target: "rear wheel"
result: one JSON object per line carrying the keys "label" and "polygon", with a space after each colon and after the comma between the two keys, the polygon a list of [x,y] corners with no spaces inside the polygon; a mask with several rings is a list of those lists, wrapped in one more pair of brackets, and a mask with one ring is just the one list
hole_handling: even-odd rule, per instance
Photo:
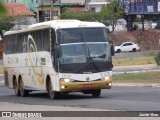
{"label": "rear wheel", "polygon": [[21,77],[19,83],[20,95],[23,97],[25,97],[29,95],[29,91],[24,89],[24,85]]}
{"label": "rear wheel", "polygon": [[120,53],[122,51],[119,49],[118,48],[117,53]]}
{"label": "rear wheel", "polygon": [[136,48],[133,48],[132,52],[136,52],[137,51]]}
{"label": "rear wheel", "polygon": [[47,87],[48,85],[48,94],[50,99],[56,99],[60,97],[60,92],[57,92],[53,91],[53,87],[51,81],[49,80]]}
{"label": "rear wheel", "polygon": [[21,94],[20,95],[20,90],[16,81],[15,79],[13,84],[15,93],[16,96],[20,96]]}
{"label": "rear wheel", "polygon": [[92,93],[92,97],[99,97],[101,93],[101,89],[96,89],[98,90],[93,90]]}

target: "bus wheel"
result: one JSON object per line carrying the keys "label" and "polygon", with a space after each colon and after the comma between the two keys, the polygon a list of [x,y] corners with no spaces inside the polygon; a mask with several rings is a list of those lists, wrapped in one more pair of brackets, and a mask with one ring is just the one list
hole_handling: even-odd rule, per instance
{"label": "bus wheel", "polygon": [[22,95],[20,94],[20,90],[17,84],[16,80],[15,79],[13,85],[14,87],[15,95],[18,96]]}
{"label": "bus wheel", "polygon": [[48,86],[48,94],[50,99],[56,99],[60,97],[60,92],[57,92],[53,91],[53,89],[51,81],[49,79]]}
{"label": "bus wheel", "polygon": [[101,89],[96,89],[98,90],[92,90],[92,97],[99,97],[101,93]]}
{"label": "bus wheel", "polygon": [[29,95],[29,91],[24,89],[24,85],[22,80],[21,78],[19,83],[20,93],[22,97],[25,97]]}

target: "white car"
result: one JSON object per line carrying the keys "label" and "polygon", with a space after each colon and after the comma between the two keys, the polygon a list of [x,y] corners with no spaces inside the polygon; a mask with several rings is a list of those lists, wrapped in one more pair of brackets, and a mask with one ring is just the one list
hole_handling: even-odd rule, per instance
{"label": "white car", "polygon": [[140,50],[140,47],[138,46],[139,45],[132,42],[125,42],[123,43],[119,46],[115,46],[114,48],[115,52],[119,53],[123,51],[124,53],[124,51],[129,52],[135,52]]}

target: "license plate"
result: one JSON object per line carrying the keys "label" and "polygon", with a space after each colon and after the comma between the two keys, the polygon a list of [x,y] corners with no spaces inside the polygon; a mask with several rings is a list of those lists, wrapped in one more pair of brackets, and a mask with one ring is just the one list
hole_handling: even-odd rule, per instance
{"label": "license plate", "polygon": [[92,86],[92,84],[84,84],[83,87],[86,88],[91,88]]}

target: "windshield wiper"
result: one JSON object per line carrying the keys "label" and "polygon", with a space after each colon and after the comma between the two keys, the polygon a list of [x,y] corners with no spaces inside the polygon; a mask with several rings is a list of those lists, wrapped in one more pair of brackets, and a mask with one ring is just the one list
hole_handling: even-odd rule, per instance
{"label": "windshield wiper", "polygon": [[[73,72],[76,72],[74,73],[78,72],[90,64],[93,63],[93,64],[95,68],[98,72],[100,71],[96,64],[95,63],[93,59],[90,55],[90,51],[88,47],[87,46],[87,51],[88,55],[87,60],[88,62],[77,70]],[[85,71],[84,70],[84,72],[85,72]]]}

